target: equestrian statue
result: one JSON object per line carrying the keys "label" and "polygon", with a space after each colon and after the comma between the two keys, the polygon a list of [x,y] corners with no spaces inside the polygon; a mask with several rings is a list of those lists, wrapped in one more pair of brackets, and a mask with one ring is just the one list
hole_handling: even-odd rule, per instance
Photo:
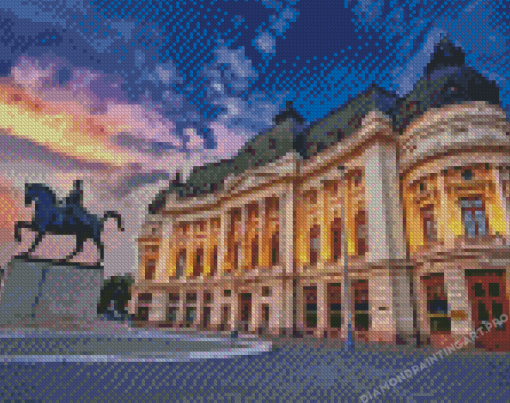
{"label": "equestrian statue", "polygon": [[86,240],[92,239],[100,251],[100,262],[104,261],[104,246],[101,240],[101,235],[104,229],[104,222],[109,218],[115,218],[118,224],[118,228],[123,231],[121,216],[117,211],[106,211],[102,218],[89,213],[83,205],[83,192],[81,180],[75,180],[73,189],[63,202],[58,200],[54,192],[46,185],[37,183],[25,184],[25,204],[27,208],[35,201],[35,214],[32,222],[20,221],[15,223],[15,239],[21,243],[21,228],[29,229],[37,233],[36,238],[29,250],[20,256],[27,257],[33,252],[47,232],[56,235],[75,235],[77,241],[75,250],[64,259],[58,260],[58,262],[66,262],[82,251]]}

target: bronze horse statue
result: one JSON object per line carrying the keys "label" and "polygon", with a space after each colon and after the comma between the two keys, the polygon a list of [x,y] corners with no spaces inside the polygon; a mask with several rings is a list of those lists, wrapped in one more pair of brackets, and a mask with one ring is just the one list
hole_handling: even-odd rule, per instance
{"label": "bronze horse statue", "polygon": [[37,233],[36,239],[28,251],[22,254],[23,257],[28,257],[35,249],[39,243],[48,232],[57,235],[75,235],[77,240],[76,249],[64,259],[58,261],[60,262],[66,262],[77,254],[83,251],[84,244],[87,239],[92,239],[99,250],[100,254],[100,261],[102,262],[104,258],[104,246],[101,240],[101,234],[104,229],[104,222],[109,218],[115,218],[118,223],[118,228],[123,231],[122,223],[120,214],[114,211],[108,211],[101,217],[91,214],[80,204],[66,206],[59,202],[54,192],[47,186],[43,184],[34,183],[25,185],[25,204],[28,208],[35,201],[35,215],[32,222],[24,221],[15,222],[15,239],[21,243],[21,234],[20,229],[24,228],[29,229]]}

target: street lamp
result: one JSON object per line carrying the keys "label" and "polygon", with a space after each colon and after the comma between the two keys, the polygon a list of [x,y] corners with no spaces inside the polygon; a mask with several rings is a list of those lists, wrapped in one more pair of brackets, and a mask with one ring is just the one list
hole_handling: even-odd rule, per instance
{"label": "street lamp", "polygon": [[350,287],[348,275],[348,240],[346,234],[346,228],[345,221],[346,223],[345,206],[347,193],[347,189],[344,182],[345,180],[345,175],[346,171],[345,166],[338,166],[339,173],[340,171],[343,190],[342,189],[341,212],[341,224],[342,254],[344,258],[344,302],[343,306],[346,307],[347,315],[346,314],[347,324],[347,341],[345,346],[347,350],[352,350],[356,347],[354,342],[351,325],[351,314],[349,292]]}

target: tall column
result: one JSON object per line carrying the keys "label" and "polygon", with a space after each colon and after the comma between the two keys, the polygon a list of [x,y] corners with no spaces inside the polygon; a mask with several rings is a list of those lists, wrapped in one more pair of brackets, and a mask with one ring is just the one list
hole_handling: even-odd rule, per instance
{"label": "tall column", "polygon": [[248,209],[246,204],[241,207],[241,231],[240,238],[241,236],[240,250],[238,256],[238,268],[241,273],[236,274],[240,274],[246,269],[247,261],[247,246],[248,224]]}
{"label": "tall column", "polygon": [[218,246],[218,276],[223,276],[225,270],[228,263],[226,257],[227,257],[229,237],[230,222],[231,218],[229,209],[221,212],[220,230]]}
{"label": "tall column", "polygon": [[166,313],[166,309],[168,304],[168,294],[163,292],[154,292],[152,299],[152,305],[150,311],[150,318],[149,318],[151,322],[161,322],[165,320]]}
{"label": "tall column", "polygon": [[446,171],[442,171],[438,176],[438,186],[440,193],[440,226],[441,236],[443,240],[445,247],[449,248],[449,249],[454,247],[455,234],[449,223],[451,214],[450,210],[448,193],[446,185],[446,178],[445,180]]}
{"label": "tall column", "polygon": [[136,304],[138,297],[138,292],[136,291],[132,291],[131,294],[131,298],[128,302],[128,307],[127,307],[129,316],[130,315],[132,315],[136,314]]}
{"label": "tall column", "polygon": [[267,245],[268,243],[266,238],[267,234],[266,225],[266,198],[264,197],[258,202],[259,210],[259,267],[263,267],[268,265],[267,262]]}
{"label": "tall column", "polygon": [[196,289],[197,294],[196,311],[195,321],[193,325],[194,328],[199,328],[201,325],[202,317],[203,297],[203,291],[200,287],[197,291]]}
{"label": "tall column", "polygon": [[365,197],[368,219],[369,248],[367,258],[367,262],[376,262],[389,259],[406,259],[405,239],[403,233],[403,224],[402,207],[400,203],[400,197],[395,196],[400,194],[396,155],[396,145],[377,143],[365,151]]}
{"label": "tall column", "polygon": [[[341,301],[341,312],[342,318],[340,334],[342,339],[347,340],[348,336],[348,324],[350,319],[351,329],[354,333],[355,328],[354,319],[354,294],[352,285],[352,281],[350,279],[346,280],[345,274],[341,283],[342,300]],[[349,298],[347,302],[345,298],[346,292],[346,287],[349,287]],[[345,258],[344,253],[342,253],[341,257],[342,263]]]}
{"label": "tall column", "polygon": [[170,218],[165,218],[163,222],[162,234],[160,242],[159,251],[159,255],[158,260],[156,266],[156,281],[161,283],[162,282],[169,282],[167,267],[170,254],[170,239],[172,235],[173,231],[173,227],[174,221]]}
{"label": "tall column", "polygon": [[194,222],[189,222],[189,228],[186,245],[186,277],[191,277],[193,274],[193,269],[195,252],[194,249],[195,245],[194,234]]}
{"label": "tall column", "polygon": [[331,221],[329,205],[329,200],[328,187],[326,183],[323,183],[322,189],[319,189],[319,213],[320,235],[320,250],[319,263],[323,264],[329,262],[331,258],[331,244],[330,239],[331,235],[330,233]]}
{"label": "tall column", "polygon": [[286,273],[293,273],[294,261],[294,193],[293,184],[289,183],[284,194],[280,197],[279,206],[279,223],[280,245],[280,264],[282,264]]}
{"label": "tall column", "polygon": [[327,327],[327,299],[326,301],[327,294],[326,287],[326,283],[320,280],[317,284],[317,310],[318,308],[317,317],[317,337],[323,337]]}
{"label": "tall column", "polygon": [[272,291],[270,311],[270,326],[271,332],[280,333],[285,327],[285,317],[284,313],[285,305],[285,294],[284,281],[279,279],[279,283],[275,281],[274,287],[272,287]]}
{"label": "tall column", "polygon": [[462,336],[466,335],[474,329],[471,328],[472,318],[468,295],[468,289],[467,280],[465,276],[465,270],[463,270],[463,266],[459,264],[448,264],[444,273],[444,281],[448,302],[448,312],[450,315],[452,311],[462,312],[468,316],[456,315],[451,320],[451,331],[452,335]]}
{"label": "tall column", "polygon": [[204,261],[204,267],[203,276],[207,278],[210,274],[213,263],[213,249],[212,228],[212,219],[207,219],[206,222],[206,227],[207,233],[205,242]]}
{"label": "tall column", "polygon": [[491,203],[492,208],[490,209],[491,217],[491,225],[493,228],[495,233],[498,232],[502,236],[506,236],[509,240],[510,232],[510,219],[509,204],[504,192],[502,180],[504,175],[501,171],[500,167],[496,166],[492,168],[492,179],[495,186],[495,197],[494,203]]}
{"label": "tall column", "polygon": [[221,322],[221,309],[223,296],[223,292],[222,288],[216,288],[212,291],[213,295],[213,301],[211,309],[211,325],[212,329],[217,330],[219,329]]}
{"label": "tall column", "polygon": [[304,301],[303,284],[298,280],[296,288],[296,326],[297,330],[301,332],[304,331]]}
{"label": "tall column", "polygon": [[186,293],[184,289],[181,289],[179,293],[179,301],[177,315],[176,325],[179,327],[184,327],[185,325],[185,308],[186,304],[185,301]]}
{"label": "tall column", "polygon": [[231,330],[237,330],[239,327],[239,321],[240,323],[239,316],[239,295],[235,287],[232,287],[231,294]]}
{"label": "tall column", "polygon": [[296,259],[297,263],[301,265],[308,264],[310,260],[309,258],[310,246],[309,238],[310,228],[308,209],[308,204],[305,202],[304,197],[302,192],[299,192],[298,200],[296,204],[296,233],[297,231]]}
{"label": "tall column", "polygon": [[262,318],[261,301],[261,292],[259,288],[254,288],[252,294],[252,313],[250,326],[250,330],[256,332],[261,325]]}

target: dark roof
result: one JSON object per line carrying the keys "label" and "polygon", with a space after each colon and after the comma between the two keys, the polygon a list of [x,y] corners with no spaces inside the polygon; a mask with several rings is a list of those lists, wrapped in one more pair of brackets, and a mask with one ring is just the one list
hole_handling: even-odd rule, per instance
{"label": "dark roof", "polygon": [[283,156],[293,149],[304,158],[308,158],[321,152],[359,129],[364,118],[370,111],[380,111],[391,118],[395,127],[400,133],[412,121],[429,109],[446,105],[470,101],[486,101],[492,104],[499,104],[499,90],[495,83],[488,80],[475,70],[465,65],[465,56],[461,49],[455,46],[448,37],[444,37],[437,45],[429,63],[424,70],[424,75],[415,85],[412,91],[404,97],[399,99],[396,94],[387,91],[373,84],[363,92],[355,96],[341,107],[331,111],[324,117],[305,127],[304,120],[294,108],[292,102],[287,102],[286,109],[274,117],[275,126],[249,139],[235,157],[217,162],[194,168],[185,184],[175,182],[165,189],[160,191],[149,208],[150,213],[156,213],[164,203],[166,196],[175,192],[180,197],[190,197],[208,194],[220,189],[228,174],[239,174],[251,168],[268,164]]}
{"label": "dark roof", "polygon": [[400,100],[397,113],[395,117],[395,126],[400,133],[412,121],[431,108],[439,108],[446,105],[474,101],[485,101],[491,104],[499,105],[499,90],[496,83],[485,78],[481,74],[465,64],[465,56],[461,49],[454,46],[447,38],[443,38],[436,46],[434,55],[424,70],[424,75],[416,84],[411,92]]}
{"label": "dark roof", "polygon": [[391,117],[393,116],[397,105],[397,95],[389,92],[373,84],[363,92],[357,95],[340,108],[332,111],[325,117],[320,119],[311,125],[306,131],[305,139],[306,145],[306,158],[317,154],[358,130],[361,126],[362,121],[369,112],[374,111],[379,111]]}

